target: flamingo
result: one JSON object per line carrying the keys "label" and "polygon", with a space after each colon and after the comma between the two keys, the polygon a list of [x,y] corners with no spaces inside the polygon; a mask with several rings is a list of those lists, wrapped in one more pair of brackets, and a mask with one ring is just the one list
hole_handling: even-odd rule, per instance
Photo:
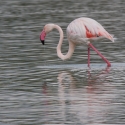
{"label": "flamingo", "polygon": [[71,58],[72,55],[74,51],[76,45],[86,44],[88,47],[88,67],[90,67],[90,48],[91,48],[106,62],[108,67],[112,66],[111,65],[111,64],[97,49],[93,46],[91,42],[94,40],[103,39],[101,38],[106,38],[114,42],[114,40],[113,36],[106,31],[101,24],[94,20],[94,19],[83,17],[73,20],[68,26],[67,29],[67,35],[69,44],[69,48],[67,54],[65,55],[62,54],[61,49],[62,44],[63,40],[63,32],[60,26],[59,26],[55,24],[46,24],[43,29],[40,35],[40,39],[43,45],[44,45],[44,41],[47,34],[54,29],[57,29],[59,31],[60,37],[59,42],[57,46],[57,53],[58,57],[64,60]]}

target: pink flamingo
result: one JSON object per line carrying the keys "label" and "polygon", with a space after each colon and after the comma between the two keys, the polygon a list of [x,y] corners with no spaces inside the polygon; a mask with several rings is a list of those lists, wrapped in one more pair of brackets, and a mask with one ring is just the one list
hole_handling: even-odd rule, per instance
{"label": "pink flamingo", "polygon": [[62,59],[63,60],[69,59],[72,55],[74,51],[76,45],[84,44],[84,43],[88,45],[88,68],[90,65],[90,48],[91,48],[106,62],[108,67],[112,66],[111,65],[109,61],[91,44],[92,39],[93,40],[98,40],[96,39],[106,38],[114,42],[113,36],[108,33],[98,22],[90,18],[85,18],[81,17],[81,18],[76,19],[69,24],[67,28],[67,35],[69,43],[69,49],[66,55],[63,55],[61,51],[61,48],[63,40],[63,32],[60,26],[59,26],[55,24],[47,24],[45,25],[43,30],[40,35],[40,39],[43,45],[44,45],[44,41],[46,34],[53,30],[53,29],[57,29],[59,31],[60,35],[59,44],[58,42],[57,49],[57,53],[58,57]]}

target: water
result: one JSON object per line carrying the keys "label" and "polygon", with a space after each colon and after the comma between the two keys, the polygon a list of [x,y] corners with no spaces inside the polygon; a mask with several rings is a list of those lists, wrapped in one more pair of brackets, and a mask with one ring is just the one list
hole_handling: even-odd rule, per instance
{"label": "water", "polygon": [[[125,9],[125,2],[122,0],[116,1],[118,0],[101,0],[97,2],[90,0],[79,0],[75,1],[69,0],[62,1],[54,0],[55,1],[47,0],[33,0],[27,1],[21,0],[13,0],[9,1],[5,0],[0,2],[0,24],[1,28],[0,33],[0,123],[3,125],[35,125],[33,124],[42,125],[40,124],[49,125],[53,125],[57,124],[61,125],[76,124],[97,124],[101,125],[108,124],[124,124],[125,122],[125,80],[125,43],[124,45],[125,38],[124,31]],[[115,43],[113,43],[108,40],[102,40],[100,43],[96,42],[93,43],[95,47],[99,49],[110,61],[113,67],[109,68],[106,68],[106,64],[97,56],[95,52],[91,51],[91,69],[87,67],[87,46],[77,46],[71,60],[63,61],[58,58],[56,52],[56,48],[59,38],[59,33],[54,30],[54,31],[47,35],[45,46],[43,46],[39,40],[39,35],[43,27],[47,23],[55,23],[61,26],[65,33],[67,25],[73,20],[83,16],[93,18],[102,24],[107,30],[109,32],[114,35],[116,39]],[[66,53],[68,49],[68,43],[65,36],[62,49],[63,53]]]}

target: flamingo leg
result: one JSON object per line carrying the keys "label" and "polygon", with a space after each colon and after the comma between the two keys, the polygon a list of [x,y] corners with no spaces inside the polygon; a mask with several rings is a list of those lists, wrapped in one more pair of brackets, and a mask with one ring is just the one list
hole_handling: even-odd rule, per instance
{"label": "flamingo leg", "polygon": [[96,49],[90,42],[88,45],[88,46],[92,48],[102,59],[106,62],[108,67],[112,66],[111,65],[109,61]]}
{"label": "flamingo leg", "polygon": [[90,67],[90,47],[88,45],[88,67]]}

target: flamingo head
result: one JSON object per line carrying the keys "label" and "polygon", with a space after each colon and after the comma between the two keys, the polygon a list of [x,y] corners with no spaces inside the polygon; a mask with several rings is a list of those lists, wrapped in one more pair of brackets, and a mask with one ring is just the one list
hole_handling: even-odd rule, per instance
{"label": "flamingo head", "polygon": [[54,26],[54,24],[46,24],[43,29],[40,35],[40,40],[43,45],[44,45],[44,41],[47,33],[48,33],[53,30]]}

